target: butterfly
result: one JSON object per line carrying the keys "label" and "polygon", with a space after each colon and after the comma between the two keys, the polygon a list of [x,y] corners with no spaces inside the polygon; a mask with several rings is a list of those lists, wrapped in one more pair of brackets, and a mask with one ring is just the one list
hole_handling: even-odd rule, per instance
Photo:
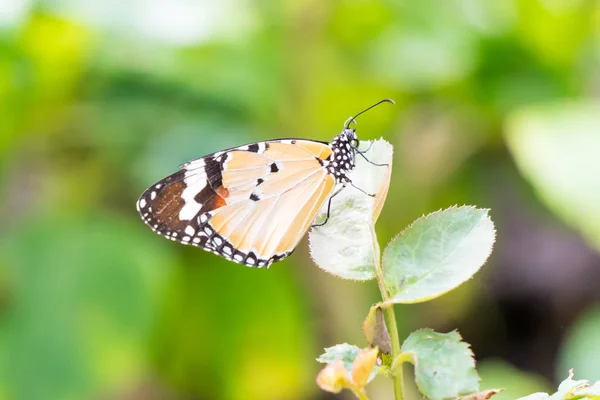
{"label": "butterfly", "polygon": [[[137,201],[137,209],[145,223],[154,231],[174,241],[203,248],[234,262],[254,267],[266,267],[289,256],[310,227],[323,225],[328,220],[332,198],[348,185],[354,186],[348,174],[355,166],[355,156],[360,155],[370,162],[358,147],[359,141],[355,129],[349,128],[357,116],[384,102],[395,104],[391,99],[384,99],[348,119],[341,133],[328,142],[299,139],[277,139],[253,143],[216,152],[181,165],[179,171],[157,182],[146,190]],[[323,223],[312,225],[317,213],[327,200],[327,217]]]}

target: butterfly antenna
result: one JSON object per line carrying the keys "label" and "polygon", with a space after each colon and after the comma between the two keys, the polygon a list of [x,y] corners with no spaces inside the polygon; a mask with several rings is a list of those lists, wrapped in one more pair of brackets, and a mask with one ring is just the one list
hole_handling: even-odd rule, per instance
{"label": "butterfly antenna", "polygon": [[387,98],[378,102],[363,110],[354,116],[349,118],[345,123],[345,129],[349,129],[349,125],[352,123],[356,123],[355,118],[369,110],[383,103],[388,103],[395,104],[395,102],[391,99]]}

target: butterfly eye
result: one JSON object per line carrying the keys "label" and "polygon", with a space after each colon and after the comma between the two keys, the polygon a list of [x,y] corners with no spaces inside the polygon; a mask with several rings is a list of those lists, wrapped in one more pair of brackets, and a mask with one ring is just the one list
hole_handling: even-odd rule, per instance
{"label": "butterfly eye", "polygon": [[348,139],[353,147],[358,147],[359,143],[359,141],[355,132],[356,132],[355,129],[349,130],[351,129],[348,129],[346,134]]}

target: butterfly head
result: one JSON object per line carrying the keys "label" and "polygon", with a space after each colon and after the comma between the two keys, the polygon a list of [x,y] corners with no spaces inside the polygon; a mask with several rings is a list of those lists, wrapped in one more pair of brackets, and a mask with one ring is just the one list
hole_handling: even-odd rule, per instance
{"label": "butterfly head", "polygon": [[356,133],[356,129],[346,128],[345,127],[341,134],[345,137],[346,141],[353,147],[358,147],[359,143],[359,141]]}
{"label": "butterfly head", "polygon": [[333,156],[328,167],[330,172],[335,176],[338,181],[349,181],[345,174],[355,167],[355,156],[358,151],[359,141],[355,129],[351,128],[351,124],[356,124],[356,118],[365,112],[383,103],[389,103],[394,104],[393,100],[389,99],[384,99],[365,109],[354,116],[349,118],[344,124],[344,128],[340,134],[333,139],[329,145],[333,151]]}

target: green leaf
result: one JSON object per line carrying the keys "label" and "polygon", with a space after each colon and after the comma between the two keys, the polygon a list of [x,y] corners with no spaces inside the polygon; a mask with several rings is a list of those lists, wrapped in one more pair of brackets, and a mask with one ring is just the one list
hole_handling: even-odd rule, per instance
{"label": "green leaf", "polygon": [[568,376],[559,386],[557,392],[550,396],[546,393],[537,393],[517,399],[520,400],[600,400],[600,381],[592,385],[588,380],[573,380],[573,370],[571,369]]}
{"label": "green leaf", "polygon": [[[585,392],[589,389],[591,389],[590,382],[586,380],[574,380],[573,377],[574,377],[573,370],[570,370],[568,376],[565,380],[561,382],[556,393],[550,396],[549,400],[564,400],[578,399],[583,397]],[[590,400],[594,398],[594,395],[587,398]]]}
{"label": "green leaf", "polygon": [[[352,368],[354,361],[362,350],[362,349],[354,345],[351,345],[347,343],[343,343],[325,349],[325,353],[317,358],[318,362],[330,364],[338,360],[342,361],[346,370],[351,377],[352,375]],[[375,365],[368,381],[369,382],[376,376],[379,366]]]}
{"label": "green leaf", "polygon": [[423,329],[414,332],[406,339],[401,348],[402,352],[412,352],[415,365],[415,377],[418,388],[425,396],[432,400],[440,400],[457,397],[479,391],[479,377],[475,369],[475,362],[468,344],[461,341],[461,336],[455,331],[445,334],[438,333],[430,329]]}
{"label": "green leaf", "polygon": [[592,385],[589,384],[584,387],[578,388],[573,392],[573,396],[567,398],[570,400],[582,399],[591,400],[600,400],[600,381],[599,381]]}
{"label": "green leaf", "polygon": [[580,231],[600,249],[600,161],[599,153],[600,145],[600,102],[581,102],[559,103],[527,108],[515,113],[509,120],[506,131],[507,142],[519,168],[549,207],[571,225]]}
{"label": "green leaf", "polygon": [[[374,266],[372,226],[376,220],[387,194],[391,170],[392,154],[393,150],[391,144],[383,140],[376,140],[365,156],[373,162],[389,166],[375,166],[365,161],[361,156],[357,155],[356,168],[348,175],[355,185],[366,192],[376,194],[376,197],[371,197],[349,185],[333,198],[329,219],[325,225],[313,228],[309,234],[310,252],[313,259],[320,268],[332,274],[345,279],[362,280],[373,279],[376,275]],[[327,212],[327,203],[325,203],[319,212],[315,221],[319,223],[325,220]],[[371,142],[361,142],[361,148],[368,148]]]}
{"label": "green leaf", "polygon": [[393,240],[384,251],[383,260],[383,268],[386,286],[392,296],[391,303],[411,303],[422,302],[439,296],[463,283],[474,275],[485,262],[491,252],[495,238],[494,224],[489,217],[487,209],[479,209],[469,206],[461,206],[435,212],[419,219]]}

